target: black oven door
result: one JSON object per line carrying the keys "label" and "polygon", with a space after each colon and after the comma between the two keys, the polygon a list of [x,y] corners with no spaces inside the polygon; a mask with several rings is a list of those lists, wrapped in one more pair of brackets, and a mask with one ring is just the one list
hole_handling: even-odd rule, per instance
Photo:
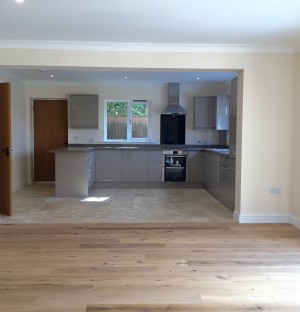
{"label": "black oven door", "polygon": [[179,167],[173,168],[169,167],[165,167],[164,177],[164,181],[186,181],[186,168]]}
{"label": "black oven door", "polygon": [[186,155],[165,155],[164,160],[164,181],[186,181]]}

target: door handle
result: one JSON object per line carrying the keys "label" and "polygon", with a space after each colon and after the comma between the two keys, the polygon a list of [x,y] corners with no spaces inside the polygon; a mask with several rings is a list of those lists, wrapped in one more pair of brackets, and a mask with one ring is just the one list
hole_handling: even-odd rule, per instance
{"label": "door handle", "polygon": [[9,156],[10,152],[11,151],[13,150],[8,147],[5,147],[7,148],[0,150],[4,152],[5,152],[6,156]]}

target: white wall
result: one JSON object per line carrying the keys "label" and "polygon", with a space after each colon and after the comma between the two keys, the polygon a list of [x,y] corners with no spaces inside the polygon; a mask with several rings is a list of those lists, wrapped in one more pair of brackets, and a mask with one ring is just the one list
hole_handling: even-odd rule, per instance
{"label": "white wall", "polygon": [[[236,53],[158,52],[66,51],[18,49],[0,49],[0,65],[52,66],[77,67],[144,69],[201,70],[211,69],[216,70],[243,70],[244,74],[242,102],[238,108],[238,126],[237,159],[240,164],[237,173],[240,177],[240,199],[237,205],[237,210],[241,217],[254,216],[273,216],[279,220],[281,216],[289,214],[291,207],[291,186],[293,117],[295,78],[295,54],[266,53]],[[280,194],[272,195],[269,191],[270,187],[280,187]]]}
{"label": "white wall", "polygon": [[27,185],[27,158],[28,156],[26,142],[26,108],[25,87],[23,83],[16,80],[11,77],[4,74],[0,71],[0,82],[10,82],[11,86],[11,116],[12,150],[13,148],[12,157],[12,184],[13,192]]}

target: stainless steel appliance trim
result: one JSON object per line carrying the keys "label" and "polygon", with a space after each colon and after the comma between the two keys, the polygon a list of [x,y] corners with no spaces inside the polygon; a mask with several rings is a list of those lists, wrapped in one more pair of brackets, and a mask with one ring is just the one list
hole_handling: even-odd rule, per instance
{"label": "stainless steel appliance trim", "polygon": [[163,155],[176,155],[174,156],[181,155],[187,155],[187,151],[181,150],[163,150]]}
{"label": "stainless steel appliance trim", "polygon": [[[185,175],[184,181],[187,181],[188,163],[187,151],[183,150],[163,150],[163,157],[162,176],[162,181],[171,181],[167,179],[166,178],[166,172],[172,172],[173,170],[177,170],[173,172],[175,172],[180,170],[184,171],[184,175]],[[183,158],[185,158],[185,166],[181,166],[171,165],[166,164],[166,157]]]}

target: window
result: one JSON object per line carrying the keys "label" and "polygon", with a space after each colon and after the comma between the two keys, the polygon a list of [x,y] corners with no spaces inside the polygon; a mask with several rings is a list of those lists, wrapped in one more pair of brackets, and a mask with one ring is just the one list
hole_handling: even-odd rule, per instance
{"label": "window", "polygon": [[105,139],[111,141],[130,141],[149,140],[149,101],[139,101],[135,100],[131,101],[114,101],[106,100],[105,103]]}

